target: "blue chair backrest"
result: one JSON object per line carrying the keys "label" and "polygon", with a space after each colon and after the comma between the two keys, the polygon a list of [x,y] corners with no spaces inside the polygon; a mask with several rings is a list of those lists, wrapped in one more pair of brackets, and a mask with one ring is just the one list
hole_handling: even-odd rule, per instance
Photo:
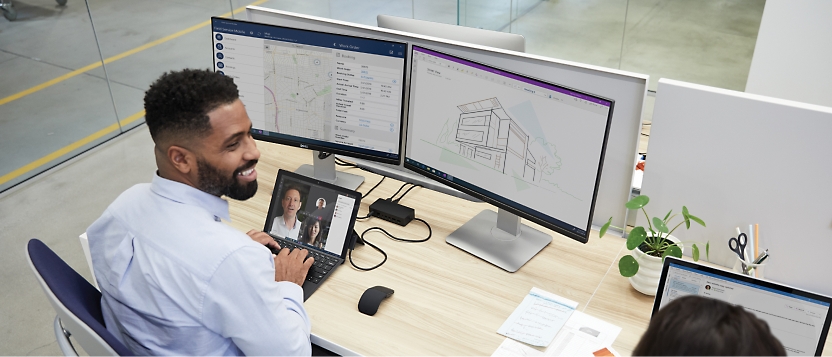
{"label": "blue chair backrest", "polygon": [[33,265],[57,299],[73,314],[86,324],[121,356],[135,355],[106,329],[101,308],[101,293],[68,265],[55,253],[41,241],[37,239],[31,239],[28,243],[27,249]]}

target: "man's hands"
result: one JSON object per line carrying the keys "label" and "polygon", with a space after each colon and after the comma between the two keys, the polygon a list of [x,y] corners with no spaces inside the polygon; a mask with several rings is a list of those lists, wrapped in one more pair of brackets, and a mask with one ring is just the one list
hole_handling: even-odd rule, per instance
{"label": "man's hands", "polygon": [[287,281],[302,285],[306,278],[308,272],[315,259],[311,257],[307,258],[308,251],[305,249],[296,249],[290,252],[289,249],[283,248],[278,254],[274,256],[275,272],[275,281]]}
{"label": "man's hands", "polygon": [[275,268],[275,281],[287,281],[302,285],[305,279],[309,269],[314,262],[312,257],[306,259],[308,252],[306,249],[296,249],[290,253],[288,249],[281,249],[280,245],[269,235],[263,231],[250,230],[247,234],[255,241],[268,247],[274,250],[279,250],[279,254],[273,255]]}
{"label": "man's hands", "polygon": [[254,241],[266,246],[273,250],[278,250],[281,248],[277,242],[268,234],[264,232],[255,230],[251,230],[246,233],[254,240]]}

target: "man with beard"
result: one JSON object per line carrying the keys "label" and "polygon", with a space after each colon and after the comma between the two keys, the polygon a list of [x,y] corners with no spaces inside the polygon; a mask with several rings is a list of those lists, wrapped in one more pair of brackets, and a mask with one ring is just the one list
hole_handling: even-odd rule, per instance
{"label": "man with beard", "polygon": [[290,252],[285,248],[275,256],[264,245],[280,249],[276,242],[263,232],[249,231],[248,236],[223,223],[222,219],[229,220],[228,204],[221,196],[244,201],[257,192],[255,167],[260,155],[250,134],[251,122],[239,97],[236,86],[230,78],[208,71],[184,70],[163,74],[145,94],[146,123],[153,139],[158,170],[149,184],[139,184],[122,193],[87,230],[95,275],[102,292],[102,311],[108,330],[137,355],[310,355],[310,322],[303,306],[302,284],[313,261],[304,249]]}

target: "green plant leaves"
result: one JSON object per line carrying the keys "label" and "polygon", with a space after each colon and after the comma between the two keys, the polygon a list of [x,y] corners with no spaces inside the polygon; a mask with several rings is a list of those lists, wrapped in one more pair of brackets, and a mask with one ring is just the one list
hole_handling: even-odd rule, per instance
{"label": "green plant leaves", "polygon": [[647,236],[646,232],[644,228],[639,226],[633,229],[628,235],[626,245],[628,250],[632,250],[639,246],[646,240]]}
{"label": "green plant leaves", "polygon": [[641,208],[645,206],[649,203],[649,197],[645,195],[641,195],[632,199],[628,202],[625,205],[626,208],[631,209],[637,209]]}
{"label": "green plant leaves", "polygon": [[704,227],[706,226],[704,221],[697,217],[692,215],[689,215],[690,220],[692,220]]}
{"label": "green plant leaves", "polygon": [[660,219],[657,217],[653,217],[653,224],[658,231],[664,233],[668,233],[668,228],[664,221]]}
{"label": "green plant leaves", "polygon": [[673,256],[677,258],[682,258],[682,250],[677,246],[674,245],[667,248],[662,255],[662,258],[665,258],[667,256]]}
{"label": "green plant leaves", "polygon": [[639,269],[639,265],[637,261],[630,255],[624,255],[619,261],[619,271],[622,276],[627,277],[632,277],[637,273]]}
{"label": "green plant leaves", "polygon": [[697,245],[696,244],[692,244],[692,257],[694,261],[698,261],[700,256],[700,251]]}
{"label": "green plant leaves", "polygon": [[668,219],[670,216],[672,212],[672,209],[671,209],[664,218],[663,221],[666,225],[668,220]]}
{"label": "green plant leaves", "polygon": [[686,227],[686,229],[689,229],[690,227],[690,217],[689,212],[686,206],[683,206],[682,211],[683,216]]}
{"label": "green plant leaves", "polygon": [[710,261],[709,256],[709,242],[710,241],[706,242],[705,250],[706,254],[706,258],[709,262]]}
{"label": "green plant leaves", "polygon": [[605,234],[609,227],[610,227],[611,223],[613,217],[610,217],[608,221],[601,227],[599,234],[599,238],[602,238]]}

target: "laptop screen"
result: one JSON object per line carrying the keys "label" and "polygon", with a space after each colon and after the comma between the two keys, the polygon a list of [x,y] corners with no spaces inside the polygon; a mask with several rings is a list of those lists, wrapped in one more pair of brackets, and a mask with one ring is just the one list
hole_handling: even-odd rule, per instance
{"label": "laptop screen", "polygon": [[659,287],[653,309],[653,314],[676,298],[688,295],[696,295],[721,300],[735,305],[739,305],[759,318],[767,322],[772,332],[784,346],[788,355],[821,355],[830,324],[829,308],[832,301],[829,297],[762,280],[669,257],[665,260]]}
{"label": "laptop screen", "polygon": [[264,229],[269,234],[302,244],[309,248],[340,257],[346,250],[360,203],[360,193],[286,171],[280,169],[277,179]]}

